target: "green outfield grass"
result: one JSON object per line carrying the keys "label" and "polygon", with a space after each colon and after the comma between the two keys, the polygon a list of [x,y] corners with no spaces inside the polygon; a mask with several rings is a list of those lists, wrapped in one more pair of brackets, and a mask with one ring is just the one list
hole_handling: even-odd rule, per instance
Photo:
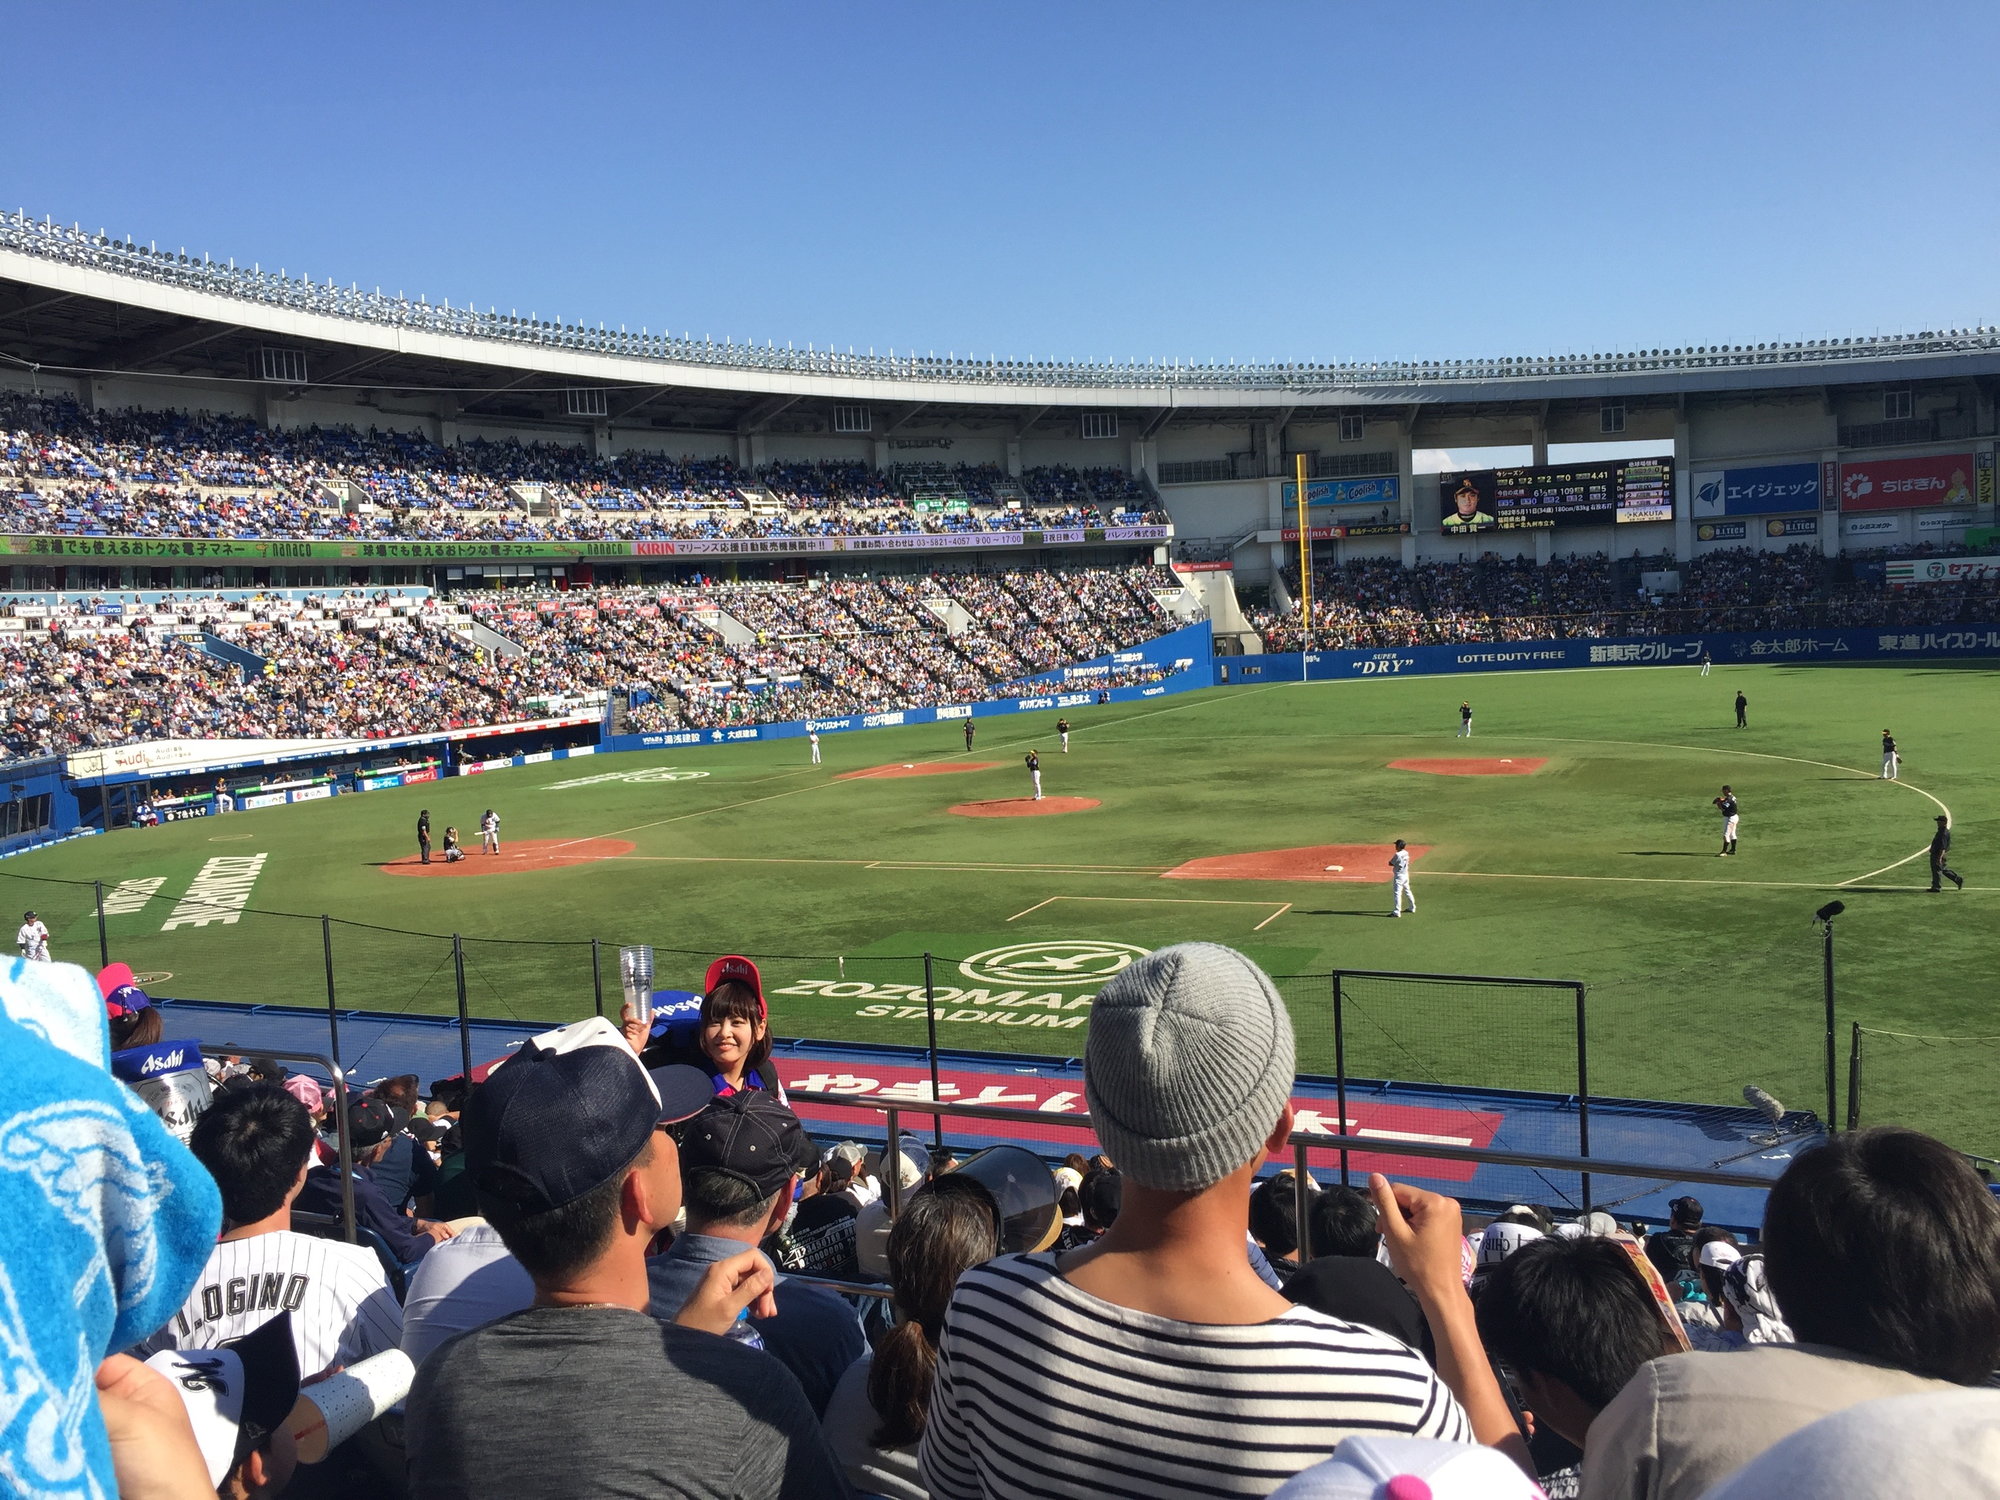
{"label": "green outfield grass", "polygon": [[[1074,752],[1056,754],[1052,714],[980,721],[976,758],[1003,762],[978,774],[838,781],[844,769],[965,758],[958,724],[829,736],[816,769],[802,740],[588,759],[78,841],[0,865],[12,891],[50,922],[57,957],[95,963],[92,890],[23,879],[163,880],[139,910],[110,917],[111,952],[179,996],[323,1005],[320,913],[331,914],[340,1004],[438,1013],[456,1003],[448,933],[467,937],[467,985],[476,1014],[557,1019],[590,1011],[590,938],[767,955],[780,1032],[901,1043],[924,1037],[907,997],[932,951],[939,984],[975,993],[944,1009],[944,1044],[1065,1054],[1081,1050],[1087,986],[968,977],[959,961],[1004,946],[1090,939],[1147,947],[1195,937],[1239,945],[1276,974],[1304,977],[1337,967],[1572,978],[1590,985],[1592,1090],[1729,1104],[1753,1081],[1795,1106],[1823,1109],[1818,906],[1838,894],[1843,1074],[1847,1022],[1924,1035],[2000,1035],[1990,1011],[2000,836],[1990,763],[2000,732],[1996,678],[1977,669],[1720,667],[1706,680],[1690,669],[1625,669],[1229,688],[1139,705],[1074,710]],[[1379,1017],[1375,1050],[1349,1062],[1501,1086],[1558,1086],[1569,1061],[1560,1005],[1495,999],[1485,1028],[1409,1010]],[[1980,1044],[1885,1043],[1869,1052],[1867,1118],[1918,1122],[1971,1149],[2000,1153],[2000,1130],[1985,1105],[1999,1050]],[[1309,845],[1385,844],[1398,836],[1429,849],[1415,865],[1418,916],[1390,922],[1387,884],[1167,881],[1158,872],[1190,858]],[[499,809],[507,841],[622,838],[633,856],[565,869],[464,879],[403,879],[377,867],[410,854],[417,808],[473,832],[487,805]],[[267,854],[240,924],[162,932],[181,894],[210,858]],[[1098,810],[1051,818],[976,821],[946,814],[951,803],[1023,795],[1028,747],[1041,749],[1048,793],[1098,798]],[[1440,777],[1387,769],[1391,759],[1463,755],[1547,759],[1534,776]],[[1939,804],[1951,809],[1966,892],[1929,895],[1925,848]],[[1330,1067],[1323,983],[1287,979],[1307,1067]],[[1742,800],[1741,854],[1721,860],[1713,795],[1728,781]],[[1888,725],[1905,749],[1902,784],[1878,781],[1878,734]],[[672,781],[565,783],[668,767],[701,776]],[[665,956],[660,982],[698,985],[700,962]],[[1477,709],[1471,746],[1454,738],[1459,699]],[[1737,689],[1749,696],[1749,729],[1731,726]]]}

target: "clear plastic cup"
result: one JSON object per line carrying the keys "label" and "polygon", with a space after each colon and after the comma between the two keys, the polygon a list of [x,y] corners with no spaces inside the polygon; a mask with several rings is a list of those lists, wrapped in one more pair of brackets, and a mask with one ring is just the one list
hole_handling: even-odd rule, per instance
{"label": "clear plastic cup", "polygon": [[654,953],[650,945],[632,945],[621,948],[619,954],[620,977],[626,1006],[641,1024],[650,1027],[653,1017]]}

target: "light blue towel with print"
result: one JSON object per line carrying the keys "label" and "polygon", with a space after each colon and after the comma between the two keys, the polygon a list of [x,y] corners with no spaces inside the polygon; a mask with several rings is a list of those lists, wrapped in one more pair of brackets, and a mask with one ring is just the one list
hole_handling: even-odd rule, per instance
{"label": "light blue towel with print", "polygon": [[211,1177],[137,1096],[110,1075],[105,1009],[92,976],[77,966],[15,959],[0,964],[0,1493],[40,1500],[111,1500],[118,1493],[95,1391],[94,1372],[103,1357],[148,1336],[168,1320],[191,1290],[220,1229],[220,1198]]}

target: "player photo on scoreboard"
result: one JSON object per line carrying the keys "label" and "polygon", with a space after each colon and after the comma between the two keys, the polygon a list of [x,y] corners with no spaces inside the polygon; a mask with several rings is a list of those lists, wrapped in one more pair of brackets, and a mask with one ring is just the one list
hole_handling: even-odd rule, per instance
{"label": "player photo on scoreboard", "polygon": [[1440,487],[1442,507],[1441,529],[1447,534],[1482,531],[1497,528],[1499,523],[1496,493],[1496,474],[1492,471],[1442,475]]}

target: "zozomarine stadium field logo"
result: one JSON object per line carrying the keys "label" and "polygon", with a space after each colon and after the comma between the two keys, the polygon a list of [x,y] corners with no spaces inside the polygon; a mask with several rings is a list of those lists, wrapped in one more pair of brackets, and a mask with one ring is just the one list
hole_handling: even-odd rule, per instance
{"label": "zozomarine stadium field logo", "polygon": [[980,983],[1099,987],[1151,950],[1131,944],[1096,940],[1070,940],[1023,943],[986,950],[971,956],[959,964],[960,973]]}
{"label": "zozomarine stadium field logo", "polygon": [[671,767],[657,767],[640,770],[602,773],[553,783],[541,789],[548,790],[567,789],[603,783],[618,782],[631,784],[672,782],[706,778],[711,773],[697,770],[682,770]]}

